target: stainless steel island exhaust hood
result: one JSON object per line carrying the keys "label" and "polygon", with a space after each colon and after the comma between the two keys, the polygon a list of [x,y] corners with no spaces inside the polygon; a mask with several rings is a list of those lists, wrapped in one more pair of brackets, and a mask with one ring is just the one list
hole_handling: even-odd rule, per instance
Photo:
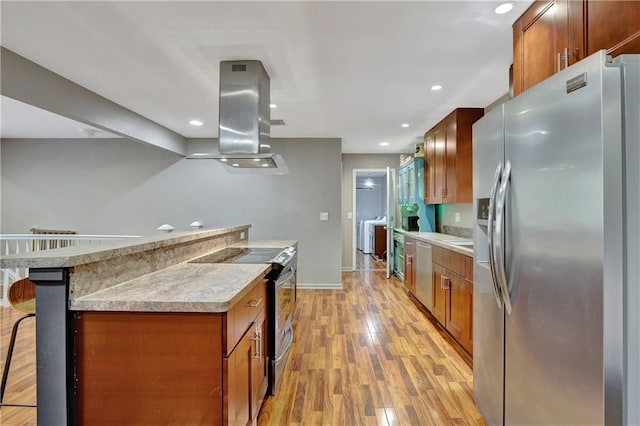
{"label": "stainless steel island exhaust hood", "polygon": [[245,61],[220,61],[219,118],[218,130],[219,152],[198,152],[190,154],[187,159],[216,159],[231,173],[287,174],[288,169],[282,155],[270,153],[270,79],[261,62],[257,60]]}

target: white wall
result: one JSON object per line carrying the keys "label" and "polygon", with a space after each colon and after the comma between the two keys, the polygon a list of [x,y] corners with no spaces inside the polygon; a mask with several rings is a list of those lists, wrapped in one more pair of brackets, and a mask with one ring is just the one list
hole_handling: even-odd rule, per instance
{"label": "white wall", "polygon": [[[1,141],[2,156],[1,229],[2,233],[26,233],[32,225],[56,229],[72,229],[81,233],[152,234],[160,224],[169,223],[178,230],[187,228],[196,219],[211,228],[251,223],[250,235],[252,239],[294,239],[299,241],[299,282],[305,284],[338,286],[341,282],[341,198],[341,144],[339,139],[294,139],[272,140],[272,150],[285,156],[290,172],[286,175],[230,175],[214,160],[189,160],[163,150],[124,139],[90,140],[8,140]],[[329,222],[320,222],[319,216],[320,211],[329,212]]]}
{"label": "white wall", "polygon": [[[355,217],[356,223],[362,220],[374,219],[375,217],[384,215],[386,210],[386,178],[380,177],[359,177],[358,175],[356,189],[356,208]],[[375,184],[370,188],[366,187],[363,182],[369,179]]]}

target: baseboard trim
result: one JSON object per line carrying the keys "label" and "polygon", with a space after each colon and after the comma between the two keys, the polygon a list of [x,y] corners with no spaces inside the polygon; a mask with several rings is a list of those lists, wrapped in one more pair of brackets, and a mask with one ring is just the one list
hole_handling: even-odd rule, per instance
{"label": "baseboard trim", "polygon": [[300,290],[342,290],[343,288],[342,283],[297,283],[297,289]]}
{"label": "baseboard trim", "polygon": [[353,268],[351,267],[342,267],[342,272],[352,272],[353,270]]}

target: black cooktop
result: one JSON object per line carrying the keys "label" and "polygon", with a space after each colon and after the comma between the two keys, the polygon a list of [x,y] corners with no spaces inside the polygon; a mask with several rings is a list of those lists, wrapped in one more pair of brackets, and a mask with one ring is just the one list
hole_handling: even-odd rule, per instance
{"label": "black cooktop", "polygon": [[283,250],[280,248],[245,248],[229,247],[190,261],[189,263],[237,263],[252,264],[269,263]]}

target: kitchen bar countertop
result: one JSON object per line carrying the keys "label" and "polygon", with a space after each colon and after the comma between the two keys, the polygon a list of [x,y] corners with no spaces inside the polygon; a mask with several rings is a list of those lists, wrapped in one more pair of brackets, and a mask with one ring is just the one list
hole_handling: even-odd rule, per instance
{"label": "kitchen bar countertop", "polygon": [[472,239],[459,237],[451,235],[434,232],[417,232],[405,231],[401,229],[393,229],[397,232],[424,242],[439,246],[458,253],[468,256],[473,257],[473,246],[459,245],[455,243],[467,243],[472,242]]}
{"label": "kitchen bar countertop", "polygon": [[53,250],[45,250],[4,256],[0,257],[0,268],[34,268],[69,267],[107,260],[117,257],[153,250],[167,248],[181,244],[192,243],[218,236],[248,229],[251,225],[238,226],[207,230],[188,231],[109,241],[91,245],[67,247]]}
{"label": "kitchen bar countertop", "polygon": [[190,231],[119,240],[92,245],[71,247],[5,256],[0,258],[0,266],[6,268],[30,268],[30,274],[43,268],[56,270],[67,269],[69,274],[68,285],[68,309],[75,311],[192,312],[226,312],[248,292],[258,280],[262,280],[271,269],[271,264],[237,264],[227,263],[201,264],[188,262],[197,258],[231,246],[245,248],[283,248],[298,244],[292,240],[263,240],[253,241],[248,239],[249,224],[218,229]]}

